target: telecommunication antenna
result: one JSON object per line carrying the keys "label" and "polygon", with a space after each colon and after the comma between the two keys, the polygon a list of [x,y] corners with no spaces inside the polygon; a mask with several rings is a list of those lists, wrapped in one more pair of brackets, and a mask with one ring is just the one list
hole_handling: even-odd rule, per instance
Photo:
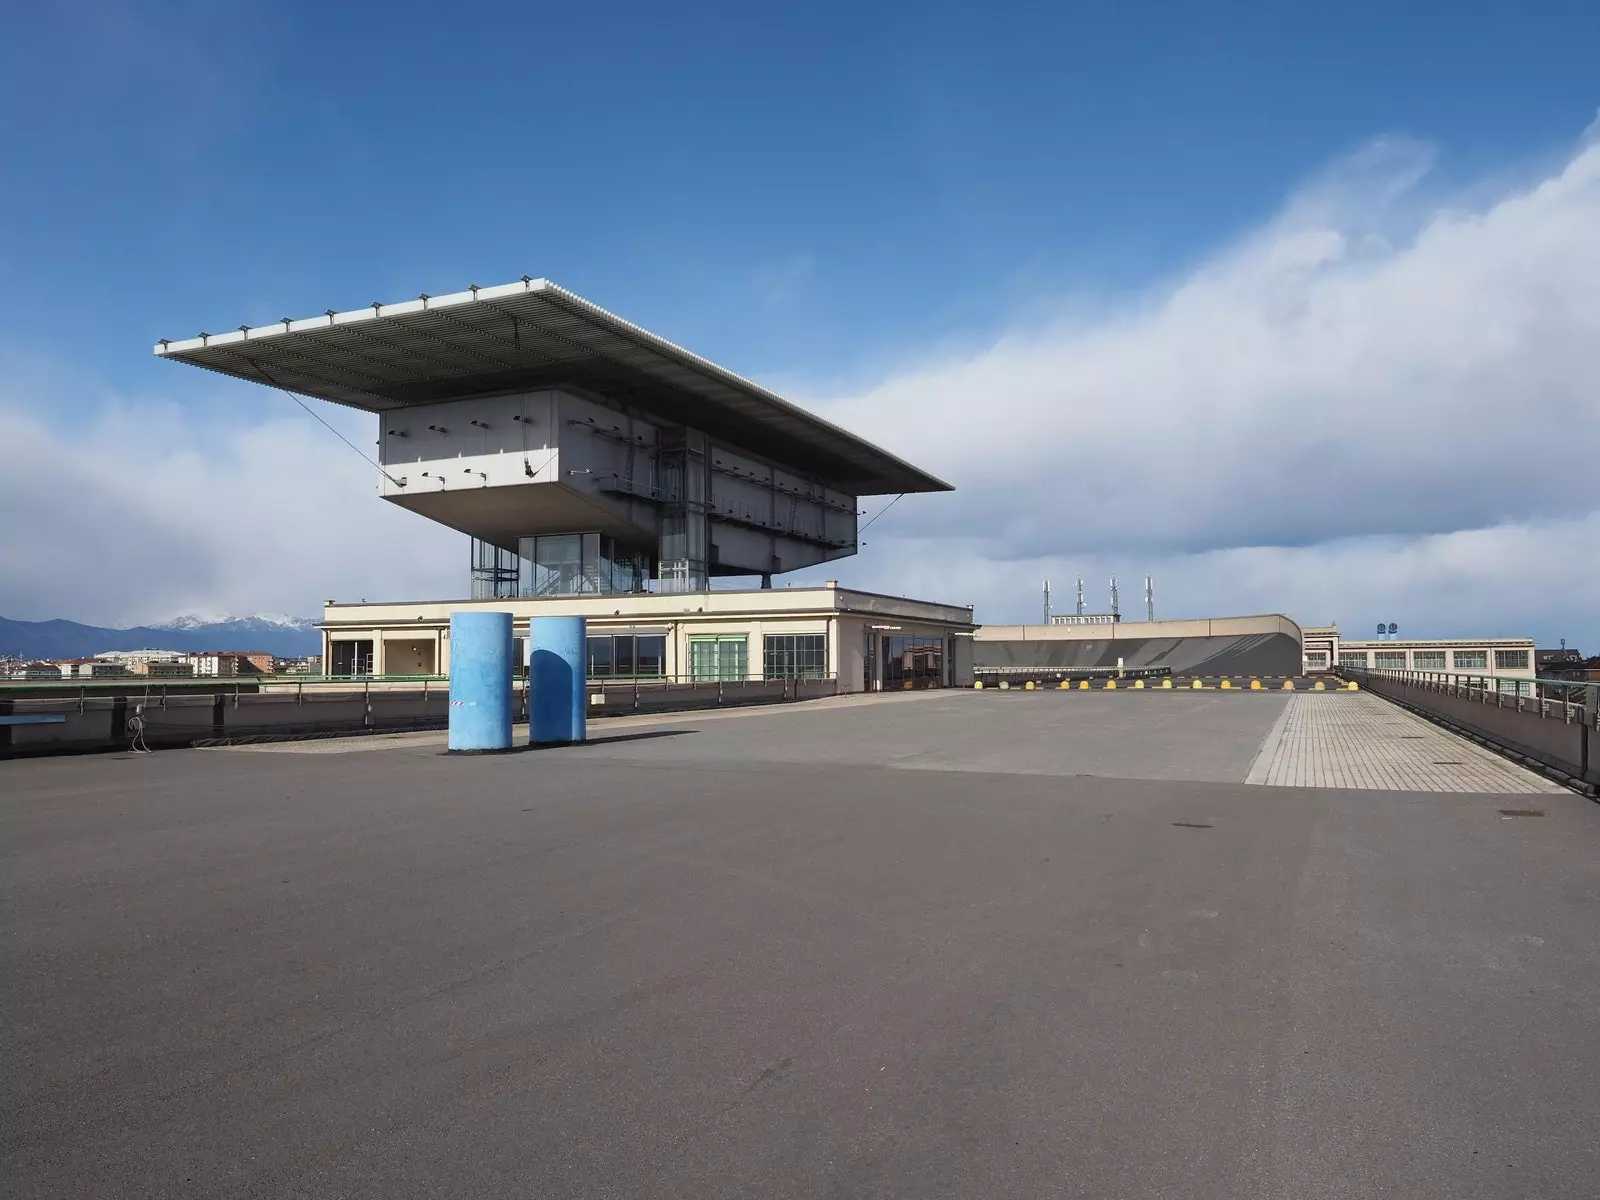
{"label": "telecommunication antenna", "polygon": [[1078,577],[1076,581],[1076,615],[1082,617],[1085,613],[1084,582],[1083,577]]}
{"label": "telecommunication antenna", "polygon": [[1050,625],[1052,617],[1050,586],[1049,579],[1043,580],[1043,609],[1044,625]]}
{"label": "telecommunication antenna", "polygon": [[1120,614],[1119,603],[1119,596],[1118,583],[1116,577],[1112,576],[1110,580],[1110,588],[1111,602],[1110,609],[1112,617],[1116,617]]}
{"label": "telecommunication antenna", "polygon": [[1155,621],[1154,610],[1153,577],[1147,574],[1145,581],[1145,599],[1147,614],[1147,621],[1151,622]]}

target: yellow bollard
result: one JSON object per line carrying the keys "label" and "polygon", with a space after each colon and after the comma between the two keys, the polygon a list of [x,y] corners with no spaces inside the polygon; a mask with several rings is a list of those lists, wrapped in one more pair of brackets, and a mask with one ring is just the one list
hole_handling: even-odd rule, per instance
{"label": "yellow bollard", "polygon": [[1223,679],[1218,686],[1222,689],[1232,689],[1233,686],[1230,679]]}
{"label": "yellow bollard", "polygon": [[1190,686],[1192,690],[1200,690],[1204,688],[1202,681],[1197,678],[1192,681]]}
{"label": "yellow bollard", "polygon": [[978,680],[974,682],[973,686],[975,690],[981,690],[984,688],[984,684],[982,680]]}
{"label": "yellow bollard", "polygon": [[1280,690],[1287,690],[1292,691],[1296,690],[1294,682],[1292,679],[1285,679]]}
{"label": "yellow bollard", "polygon": [[1250,683],[1250,690],[1263,690],[1263,685],[1259,679],[1252,679]]}
{"label": "yellow bollard", "polygon": [[1161,688],[1169,690],[1173,688],[1172,680],[1170,678],[1163,678],[1160,685]]}
{"label": "yellow bollard", "polygon": [[1145,679],[1141,678],[1136,680],[1132,686],[1135,689],[1144,689],[1146,685]]}
{"label": "yellow bollard", "polygon": [[1313,686],[1312,690],[1317,691],[1325,690],[1325,685],[1322,680],[1318,680]]}
{"label": "yellow bollard", "polygon": [[1058,686],[1058,690],[1068,690],[1072,687],[1070,681],[1063,679]]}
{"label": "yellow bollard", "polygon": [[1354,691],[1359,691],[1359,686],[1356,681],[1350,681],[1347,686],[1347,690]]}
{"label": "yellow bollard", "polygon": [[1116,690],[1118,685],[1116,678],[1111,678],[1106,681],[1105,690]]}
{"label": "yellow bollard", "polygon": [[1009,681],[1001,681],[998,686],[1002,690],[1009,690],[1010,686]]}
{"label": "yellow bollard", "polygon": [[1024,690],[1034,690],[1035,685],[1033,680],[1027,680],[1024,685]]}
{"label": "yellow bollard", "polygon": [[1078,686],[1079,690],[1090,690],[1090,681],[1086,679],[1080,680]]}

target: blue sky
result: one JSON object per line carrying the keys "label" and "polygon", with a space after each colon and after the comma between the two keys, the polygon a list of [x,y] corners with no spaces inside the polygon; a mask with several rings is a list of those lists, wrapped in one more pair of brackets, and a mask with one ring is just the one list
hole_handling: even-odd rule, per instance
{"label": "blue sky", "polygon": [[[171,431],[165,445],[230,446],[291,415],[263,394],[152,360],[155,339],[542,274],[738,370],[841,413],[893,448],[940,456],[937,442],[896,436],[925,418],[896,380],[925,379],[929,364],[971,363],[980,388],[997,346],[1073,345],[1119,328],[1335,196],[1338,229],[1379,237],[1399,256],[1448,212],[1486,213],[1569,169],[1600,101],[1600,11],[1593,3],[1264,5],[801,5],[783,13],[751,6],[95,4],[32,6],[10,16],[0,56],[0,282],[0,401],[39,438],[112,437],[124,422]],[[1120,565],[1111,538],[1037,538],[1039,563],[1018,543],[990,600],[1003,606],[1030,572],[1166,567],[1198,603],[1288,607],[1305,593],[1229,590],[1222,567],[1195,568],[1195,555],[1345,545],[1340,539],[1437,537],[1566,521],[1558,535],[1595,550],[1589,512],[1495,501],[1464,487],[1449,504],[1341,525],[1334,497],[1268,524],[1152,541]],[[155,587],[76,606],[42,574],[0,595],[6,615],[143,619],[174,603],[269,608],[313,606],[324,587],[270,588],[221,552],[196,567],[193,595]],[[909,554],[954,514],[951,501],[888,517],[877,532]],[[1518,616],[1470,608],[1438,615],[1457,582],[1411,580],[1418,616],[1439,626]],[[1034,527],[994,508],[979,484],[963,539]],[[1402,598],[1339,589],[1325,597],[1351,625]],[[374,561],[355,585],[378,593],[421,586]],[[1527,617],[1545,636],[1585,615],[1559,608]],[[1571,236],[1582,239],[1593,214],[1582,188]],[[1587,240],[1562,255],[1587,264]],[[1573,281],[1581,313],[1591,279]]]}

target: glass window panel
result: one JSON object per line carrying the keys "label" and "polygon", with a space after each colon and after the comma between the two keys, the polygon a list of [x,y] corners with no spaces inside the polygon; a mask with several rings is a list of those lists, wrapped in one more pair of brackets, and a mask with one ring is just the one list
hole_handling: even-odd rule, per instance
{"label": "glass window panel", "polygon": [[1458,651],[1453,652],[1453,666],[1459,670],[1482,670],[1487,668],[1487,651]]}
{"label": "glass window panel", "polygon": [[1364,650],[1360,652],[1348,651],[1341,651],[1339,655],[1340,666],[1363,667],[1367,666],[1367,654]]}
{"label": "glass window panel", "polygon": [[1406,665],[1406,651],[1376,651],[1375,656],[1375,666],[1384,669],[1404,669]]}
{"label": "glass window panel", "polygon": [[1528,665],[1528,652],[1524,650],[1495,650],[1495,665],[1497,669],[1526,669]]}
{"label": "glass window panel", "polygon": [[621,676],[630,676],[635,673],[634,650],[635,638],[631,635],[616,635],[613,639],[613,669],[615,674]]}
{"label": "glass window panel", "polygon": [[747,675],[748,638],[742,635],[690,637],[690,677],[696,681],[732,681],[745,679]]}
{"label": "glass window panel", "polygon": [[1413,652],[1413,668],[1421,670],[1443,669],[1445,665],[1445,651],[1423,651],[1419,650]]}
{"label": "glass window panel", "polygon": [[635,674],[642,676],[664,676],[665,652],[665,637],[661,635],[643,635],[635,637]]}
{"label": "glass window panel", "polygon": [[587,674],[590,678],[610,676],[613,672],[612,667],[612,639],[610,635],[596,635],[587,638]]}
{"label": "glass window panel", "polygon": [[764,670],[767,678],[817,678],[825,675],[827,668],[826,635],[784,634],[766,636],[764,647]]}

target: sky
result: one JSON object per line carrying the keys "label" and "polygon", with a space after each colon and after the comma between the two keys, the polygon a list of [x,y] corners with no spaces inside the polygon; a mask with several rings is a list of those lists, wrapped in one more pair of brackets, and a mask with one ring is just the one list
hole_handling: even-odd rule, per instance
{"label": "sky", "polygon": [[[1135,614],[1146,573],[1155,577],[1158,617],[1277,611],[1358,634],[1391,620],[1410,636],[1526,636],[1600,648],[1600,9],[1591,3],[1228,5],[530,5],[53,3],[12,13],[0,52],[0,506],[0,615],[129,625],[190,611],[319,613],[322,600],[445,598],[466,591],[465,539],[377,499],[372,469],[282,395],[153,358],[154,341],[540,275],[761,382],[955,483],[951,495],[906,497],[866,531],[861,554],[815,575],[892,593],[977,605],[980,621],[1035,619],[1045,577],[1062,606],[1080,575],[1097,609],[1115,573]],[[374,437],[374,417],[318,405],[358,445]]]}

